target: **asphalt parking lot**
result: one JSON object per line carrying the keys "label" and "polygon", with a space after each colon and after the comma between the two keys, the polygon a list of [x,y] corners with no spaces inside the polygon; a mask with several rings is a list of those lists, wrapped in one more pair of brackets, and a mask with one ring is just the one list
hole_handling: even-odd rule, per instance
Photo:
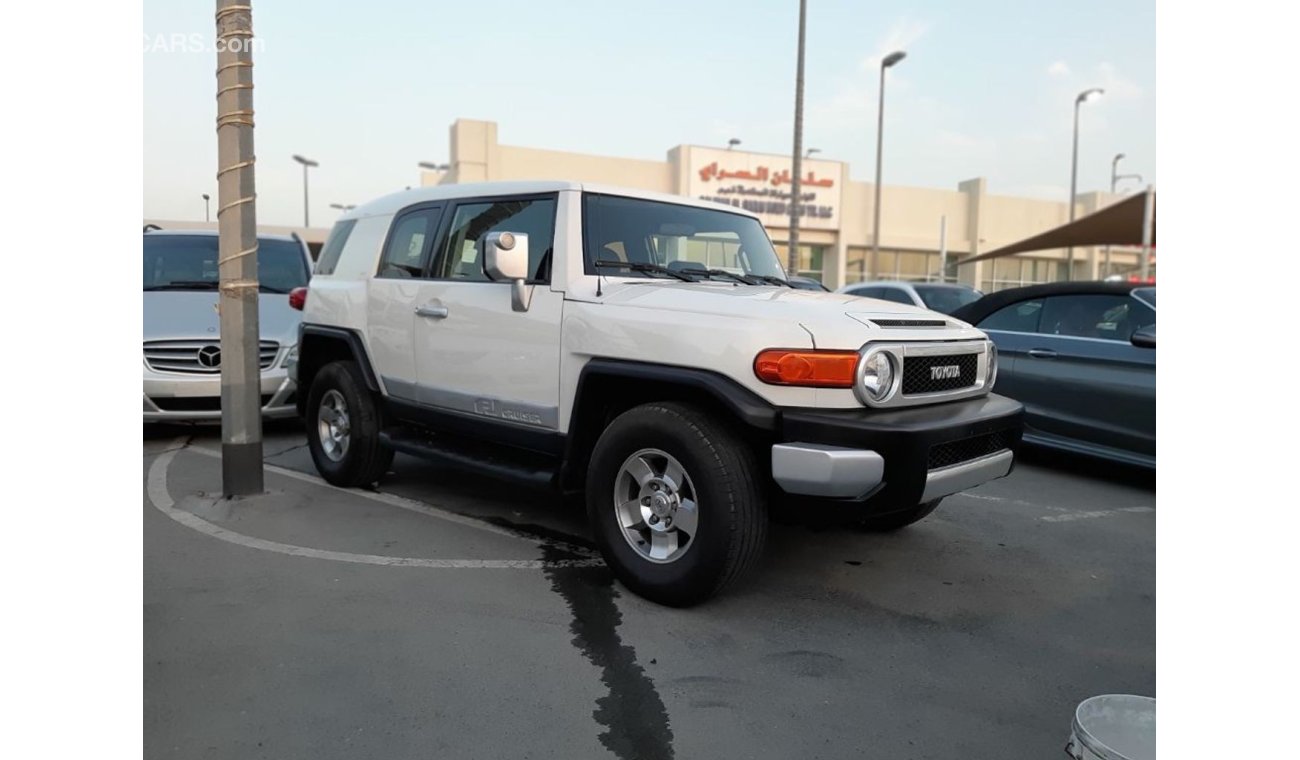
{"label": "asphalt parking lot", "polygon": [[622,591],[591,552],[581,515],[557,500],[399,455],[378,493],[339,491],[316,481],[300,430],[280,424],[266,434],[268,496],[233,503],[220,500],[219,432],[214,427],[147,431],[144,446],[145,749],[147,757],[258,758],[698,758],[1060,758],[1076,703],[1099,693],[1155,694],[1155,477],[1110,465],[1028,454],[1010,477],[948,499],[929,519],[891,536],[797,525],[773,525],[763,570],[742,586],[689,611],[663,608]]}

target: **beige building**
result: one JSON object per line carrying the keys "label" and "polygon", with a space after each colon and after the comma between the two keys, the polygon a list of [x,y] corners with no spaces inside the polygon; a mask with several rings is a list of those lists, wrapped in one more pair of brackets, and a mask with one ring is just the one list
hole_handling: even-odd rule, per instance
{"label": "beige building", "polygon": [[[955,190],[885,186],[882,199],[880,255],[872,270],[873,184],[850,180],[847,163],[817,159],[804,159],[800,237],[800,273],[819,279],[830,288],[871,279],[940,280],[965,282],[987,292],[1013,286],[1065,279],[1067,251],[1053,250],[1021,254],[960,266],[961,260],[1038,234],[1068,221],[1067,203],[989,194],[984,177],[960,182]],[[717,200],[759,213],[784,260],[788,233],[791,157],[682,144],[669,150],[665,161],[613,158],[499,144],[495,122],[459,119],[451,126],[448,170],[423,172],[422,185],[503,180],[555,179],[596,182]],[[1138,269],[1139,249],[1114,247],[1109,254],[1101,247],[1075,249],[1075,279],[1099,279],[1113,273],[1129,273]],[[1082,217],[1121,198],[1108,193],[1085,193],[1079,196],[1076,217]]]}

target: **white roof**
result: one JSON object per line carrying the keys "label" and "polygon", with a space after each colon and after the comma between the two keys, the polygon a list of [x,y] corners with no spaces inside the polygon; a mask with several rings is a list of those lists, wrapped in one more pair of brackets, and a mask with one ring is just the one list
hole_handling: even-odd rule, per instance
{"label": "white roof", "polygon": [[681,196],[638,189],[601,184],[554,180],[512,181],[452,184],[415,188],[391,194],[359,206],[338,218],[345,219],[391,214],[413,204],[424,202],[486,196],[535,194],[568,191],[578,191],[612,195],[719,210],[757,218],[755,214],[733,206]]}

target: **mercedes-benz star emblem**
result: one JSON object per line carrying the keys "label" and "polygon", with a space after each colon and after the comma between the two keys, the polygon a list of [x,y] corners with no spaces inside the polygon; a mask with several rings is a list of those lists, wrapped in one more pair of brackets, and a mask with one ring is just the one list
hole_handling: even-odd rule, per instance
{"label": "mercedes-benz star emblem", "polygon": [[219,346],[213,345],[206,345],[197,350],[197,360],[199,365],[206,368],[219,368],[221,363],[221,351]]}

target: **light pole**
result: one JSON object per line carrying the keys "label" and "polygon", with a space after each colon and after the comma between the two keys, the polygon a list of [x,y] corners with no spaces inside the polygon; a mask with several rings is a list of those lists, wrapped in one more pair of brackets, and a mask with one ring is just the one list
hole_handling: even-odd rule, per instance
{"label": "light pole", "polygon": [[884,58],[881,63],[880,75],[876,163],[874,194],[873,238],[871,262],[871,277],[878,277],[881,218],[883,135],[886,70],[904,59],[907,54],[903,51],[895,51]]}
{"label": "light pole", "polygon": [[210,222],[210,195],[205,192],[202,196],[205,203],[205,222]]}
{"label": "light pole", "polygon": [[422,161],[417,164],[419,168],[431,171],[445,171],[449,169],[449,164],[440,164],[424,161]]}
{"label": "light pole", "polygon": [[805,158],[810,158],[814,152],[815,153],[821,152],[819,148],[808,148],[805,153]]}
{"label": "light pole", "polygon": [[741,144],[741,140],[737,138],[730,138],[728,141],[727,150],[730,151],[736,146]]}
{"label": "light pole", "polygon": [[309,228],[309,211],[308,188],[308,168],[320,166],[318,162],[304,157],[296,154],[292,156],[295,161],[303,165],[304,202],[304,228]]}
{"label": "light pole", "polygon": [[[1073,138],[1071,180],[1070,197],[1068,215],[1069,222],[1073,222],[1075,218],[1075,211],[1077,188],[1078,147],[1079,129],[1079,113],[1081,104],[1101,96],[1105,91],[1100,88],[1091,88],[1078,94],[1074,103]],[[1073,273],[1074,254],[1073,247],[1069,247],[1067,253],[1067,281],[1073,280]]]}
{"label": "light pole", "polygon": [[806,15],[807,0],[800,0],[797,52],[796,86],[792,164],[793,173],[789,208],[789,225],[787,267],[789,276],[797,276],[799,255],[799,208],[801,191],[803,107]]}
{"label": "light pole", "polygon": [[345,204],[331,203],[330,208],[336,209],[345,212],[349,211],[357,207],[355,204]]}

